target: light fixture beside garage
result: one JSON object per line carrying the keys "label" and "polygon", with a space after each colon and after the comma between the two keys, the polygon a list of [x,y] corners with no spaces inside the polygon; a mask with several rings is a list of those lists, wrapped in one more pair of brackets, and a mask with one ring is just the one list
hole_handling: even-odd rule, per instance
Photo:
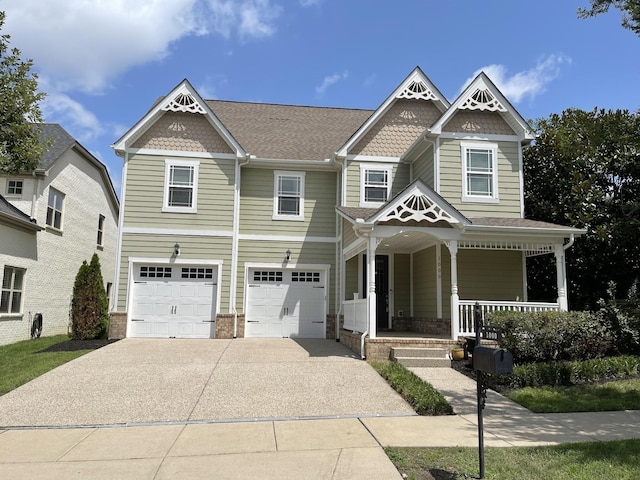
{"label": "light fixture beside garage", "polygon": [[285,262],[289,262],[290,260],[291,255],[291,251],[288,249],[285,253]]}
{"label": "light fixture beside garage", "polygon": [[176,257],[180,255],[180,246],[177,242],[174,246],[174,254]]}

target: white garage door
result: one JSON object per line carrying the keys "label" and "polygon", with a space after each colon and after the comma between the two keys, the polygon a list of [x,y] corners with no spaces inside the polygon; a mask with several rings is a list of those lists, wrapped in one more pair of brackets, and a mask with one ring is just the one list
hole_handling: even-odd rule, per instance
{"label": "white garage door", "polygon": [[300,338],[325,338],[325,275],[324,271],[303,270],[249,269],[245,337]]}
{"label": "white garage door", "polygon": [[143,265],[134,265],[134,282],[132,296],[132,310],[129,337],[179,338],[213,338],[215,333],[217,286],[217,266],[185,265]]}

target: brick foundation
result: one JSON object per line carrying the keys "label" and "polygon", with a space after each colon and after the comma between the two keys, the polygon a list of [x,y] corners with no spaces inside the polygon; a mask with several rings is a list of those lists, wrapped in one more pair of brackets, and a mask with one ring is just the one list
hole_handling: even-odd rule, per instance
{"label": "brick foundation", "polygon": [[[228,339],[233,338],[234,326],[234,314],[218,314],[216,317],[216,330],[215,339]],[[244,338],[245,320],[245,314],[237,314],[237,338]]]}
{"label": "brick foundation", "polygon": [[335,314],[331,314],[326,316],[326,339],[335,339],[336,337],[336,316]]}
{"label": "brick foundation", "polygon": [[392,322],[394,332],[409,332],[430,335],[449,335],[451,331],[451,324],[450,320],[407,317],[393,317]]}
{"label": "brick foundation", "polygon": [[122,339],[126,337],[127,312],[111,312],[109,316],[109,320],[108,339]]}

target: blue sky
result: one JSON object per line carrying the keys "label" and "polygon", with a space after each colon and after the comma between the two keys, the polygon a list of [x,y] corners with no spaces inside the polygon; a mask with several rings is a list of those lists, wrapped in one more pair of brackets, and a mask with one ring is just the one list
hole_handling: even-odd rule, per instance
{"label": "blue sky", "polygon": [[3,33],[11,34],[11,46],[21,49],[23,59],[32,58],[42,89],[48,96],[42,107],[47,122],[59,123],[107,166],[119,192],[122,163],[109,146],[145,114],[157,97],[164,95],[186,77],[206,99],[212,99],[376,109],[417,64],[449,100],[454,100],[468,81],[483,69],[526,119],[540,118],[572,107],[640,110],[640,37],[620,26],[620,12],[612,9],[608,14],[585,20],[577,19],[576,8],[589,6],[588,0],[539,0],[535,1],[475,0],[0,0],[0,9],[7,14]]}

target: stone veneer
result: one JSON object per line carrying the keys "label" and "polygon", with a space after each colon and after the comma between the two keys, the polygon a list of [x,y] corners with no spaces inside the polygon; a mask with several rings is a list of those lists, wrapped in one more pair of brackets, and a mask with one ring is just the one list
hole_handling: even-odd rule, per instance
{"label": "stone veneer", "polygon": [[109,317],[108,339],[122,339],[126,337],[127,312],[111,312]]}
{"label": "stone veneer", "polygon": [[[234,314],[218,314],[216,317],[216,332],[215,339],[229,339],[233,338],[234,326]],[[244,338],[245,320],[245,314],[237,314],[237,338]]]}

